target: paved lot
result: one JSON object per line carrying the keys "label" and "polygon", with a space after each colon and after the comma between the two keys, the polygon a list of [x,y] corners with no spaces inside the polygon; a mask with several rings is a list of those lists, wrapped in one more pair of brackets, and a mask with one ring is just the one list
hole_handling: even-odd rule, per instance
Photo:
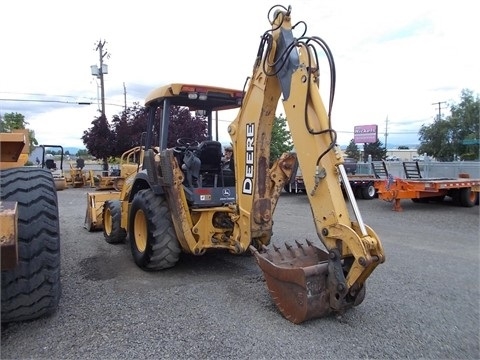
{"label": "paved lot", "polygon": [[[128,244],[110,245],[105,242],[101,233],[90,233],[83,229],[87,189],[67,189],[59,193],[62,240],[62,278],[63,294],[59,310],[54,316],[26,323],[12,324],[1,329],[1,359],[161,359],[337,359],[360,358],[395,359],[480,359],[479,338],[480,320],[479,207],[468,208],[456,207],[450,204],[415,204],[409,201],[402,202],[404,213],[391,212],[391,204],[378,200],[358,200],[364,221],[376,231],[382,240],[387,258],[386,263],[378,267],[367,282],[367,294],[364,302],[341,317],[330,317],[312,320],[300,325],[294,325],[283,318],[272,303],[260,271],[252,257],[234,256],[227,253],[212,254],[201,257],[183,256],[176,267],[167,271],[152,273],[142,271],[133,264]],[[306,194],[286,194],[281,197],[275,214],[274,241],[316,239]]]}

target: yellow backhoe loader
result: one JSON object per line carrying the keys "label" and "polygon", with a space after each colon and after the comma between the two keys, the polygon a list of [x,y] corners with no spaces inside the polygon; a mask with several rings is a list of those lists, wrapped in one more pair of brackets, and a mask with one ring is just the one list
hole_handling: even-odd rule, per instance
{"label": "yellow backhoe loader", "polygon": [[[138,146],[129,150],[122,154],[120,164],[120,172],[119,176],[102,177],[95,192],[87,193],[87,208],[84,225],[87,230],[92,231],[104,230],[107,238],[108,235],[110,244],[123,241],[124,237],[120,236],[116,240],[115,235],[109,236],[110,232],[116,233],[115,229],[111,229],[112,223],[116,224],[116,222],[110,220],[111,216],[117,217],[116,210],[120,211],[121,207],[128,205],[128,197],[134,177],[139,170],[143,161],[144,147]],[[105,221],[107,227],[104,229],[104,211],[107,212]],[[153,150],[158,152],[158,148]],[[98,191],[98,190],[109,190],[107,191]],[[109,209],[112,207],[116,209]]]}
{"label": "yellow backhoe loader", "polygon": [[[143,270],[160,270],[175,266],[182,252],[201,256],[211,249],[223,249],[235,254],[252,252],[265,277],[268,288],[279,310],[290,322],[297,323],[343,311],[364,301],[366,280],[375,268],[386,260],[380,240],[374,231],[364,223],[348,180],[341,151],[336,144],[336,131],[332,128],[330,113],[334,96],[335,72],[333,57],[327,44],[318,37],[307,37],[305,33],[294,36],[290,8],[276,6],[269,11],[270,27],[262,36],[251,76],[244,91],[204,85],[184,84],[168,84],[153,91],[146,97],[148,120],[145,150],[141,166],[131,181],[128,196],[104,204],[103,221],[113,231],[104,233],[107,241],[114,242],[128,236],[134,261]],[[280,195],[293,174],[297,160],[303,176],[316,232],[324,247],[320,248],[311,241],[287,243],[281,248],[271,244],[274,211]],[[187,138],[179,138],[175,147],[167,147],[171,106],[188,107],[190,111],[203,111],[208,121],[208,139],[200,142]],[[281,97],[296,153],[284,153],[271,167],[269,162],[272,131],[275,113]],[[238,109],[238,114],[228,128],[233,150],[232,162],[228,168],[222,167],[222,144],[213,139],[213,115],[220,111]],[[320,95],[319,49],[323,50],[330,66],[331,91],[327,111]],[[344,199],[341,182],[345,184],[348,202]],[[159,124],[155,124],[159,110],[162,114]],[[150,148],[158,144],[158,153]],[[158,135],[152,131],[156,128],[160,129]]]}
{"label": "yellow backhoe loader", "polygon": [[[96,190],[112,190],[121,191],[124,181],[128,177],[133,173],[137,173],[140,162],[140,158],[143,150],[139,145],[123,153],[120,159],[119,167],[117,175],[112,174],[108,176],[102,176],[98,177],[98,182],[96,185]],[[92,177],[94,173],[90,173],[90,177]]]}
{"label": "yellow backhoe loader", "polygon": [[70,168],[69,175],[67,179],[67,184],[74,188],[81,188],[85,186],[90,185],[90,187],[94,187],[94,182],[92,176],[93,174],[83,170],[85,166],[85,162],[83,158],[78,158],[75,163],[70,162]]}

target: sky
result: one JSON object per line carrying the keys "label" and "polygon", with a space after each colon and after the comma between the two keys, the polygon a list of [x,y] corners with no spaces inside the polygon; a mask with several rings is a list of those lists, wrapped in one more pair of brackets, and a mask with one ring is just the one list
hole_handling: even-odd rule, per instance
{"label": "sky", "polygon": [[[144,104],[144,99],[151,90],[172,82],[203,84],[242,89],[246,80],[251,74],[261,35],[270,28],[267,16],[270,7],[279,4],[292,7],[292,22],[304,21],[307,25],[307,36],[317,36],[323,39],[331,49],[335,62],[337,77],[331,124],[337,132],[339,145],[347,145],[353,137],[354,126],[378,124],[379,139],[386,147],[417,144],[420,126],[431,124],[439,112],[448,117],[450,104],[460,102],[462,89],[470,89],[477,95],[480,91],[480,49],[478,45],[480,3],[468,0],[450,1],[310,0],[292,0],[288,3],[254,0],[233,1],[207,0],[111,2],[85,0],[79,3],[51,0],[26,0],[22,1],[1,1],[0,6],[0,48],[2,53],[0,71],[0,115],[15,112],[23,114],[39,143],[85,148],[80,136],[100,113],[99,80],[91,74],[91,65],[99,65],[98,41],[105,41],[104,50],[109,54],[103,59],[109,70],[105,77],[106,118],[120,114],[125,105]],[[328,76],[328,65],[322,64],[320,92],[324,101],[328,102]],[[235,116],[234,112],[220,119],[220,141],[228,142],[227,125]],[[280,103],[276,115],[285,114]],[[77,102],[91,102],[91,105],[78,105]]]}

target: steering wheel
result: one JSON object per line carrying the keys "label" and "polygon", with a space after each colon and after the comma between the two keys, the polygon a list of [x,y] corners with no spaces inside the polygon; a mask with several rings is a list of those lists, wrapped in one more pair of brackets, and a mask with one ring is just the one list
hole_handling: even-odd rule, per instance
{"label": "steering wheel", "polygon": [[198,141],[191,138],[186,137],[182,137],[177,139],[177,144],[182,147],[188,148],[191,147],[195,147],[199,145],[199,143]]}

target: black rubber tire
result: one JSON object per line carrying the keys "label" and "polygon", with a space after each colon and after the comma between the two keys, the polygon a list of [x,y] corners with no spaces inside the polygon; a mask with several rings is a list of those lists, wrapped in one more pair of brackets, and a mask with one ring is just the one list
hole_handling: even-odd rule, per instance
{"label": "black rubber tire", "polygon": [[112,244],[116,244],[124,242],[127,234],[125,229],[121,227],[121,202],[118,200],[108,200],[104,203],[102,217],[103,215],[103,232],[106,242]]}
{"label": "black rubber tire", "polygon": [[361,190],[362,198],[368,200],[374,199],[376,196],[376,190],[373,184],[369,184],[368,186],[364,187],[361,188]]}
{"label": "black rubber tire", "polygon": [[445,197],[445,195],[438,195],[440,196],[429,197],[430,201],[437,203],[440,203],[444,201]]}
{"label": "black rubber tire", "polygon": [[145,270],[159,270],[172,267],[178,262],[181,250],[180,245],[177,239],[167,201],[164,196],[156,196],[151,189],[139,191],[135,196],[132,202],[129,214],[129,238],[131,246],[132,255],[137,266]]}
{"label": "black rubber tire", "polygon": [[57,310],[61,294],[60,271],[60,236],[57,194],[53,178],[49,170],[45,169],[24,167],[2,170],[0,176],[1,200],[17,202],[18,216],[18,242],[19,262],[15,268],[1,271],[1,323],[30,320],[53,314]]}
{"label": "black rubber tire", "polygon": [[428,203],[429,201],[429,199],[427,198],[412,198],[412,200],[411,198],[412,202],[417,203]]}
{"label": "black rubber tire", "polygon": [[463,188],[459,189],[458,197],[460,205],[464,207],[473,207],[475,204],[477,199],[478,193],[474,192],[471,191],[471,188]]}

